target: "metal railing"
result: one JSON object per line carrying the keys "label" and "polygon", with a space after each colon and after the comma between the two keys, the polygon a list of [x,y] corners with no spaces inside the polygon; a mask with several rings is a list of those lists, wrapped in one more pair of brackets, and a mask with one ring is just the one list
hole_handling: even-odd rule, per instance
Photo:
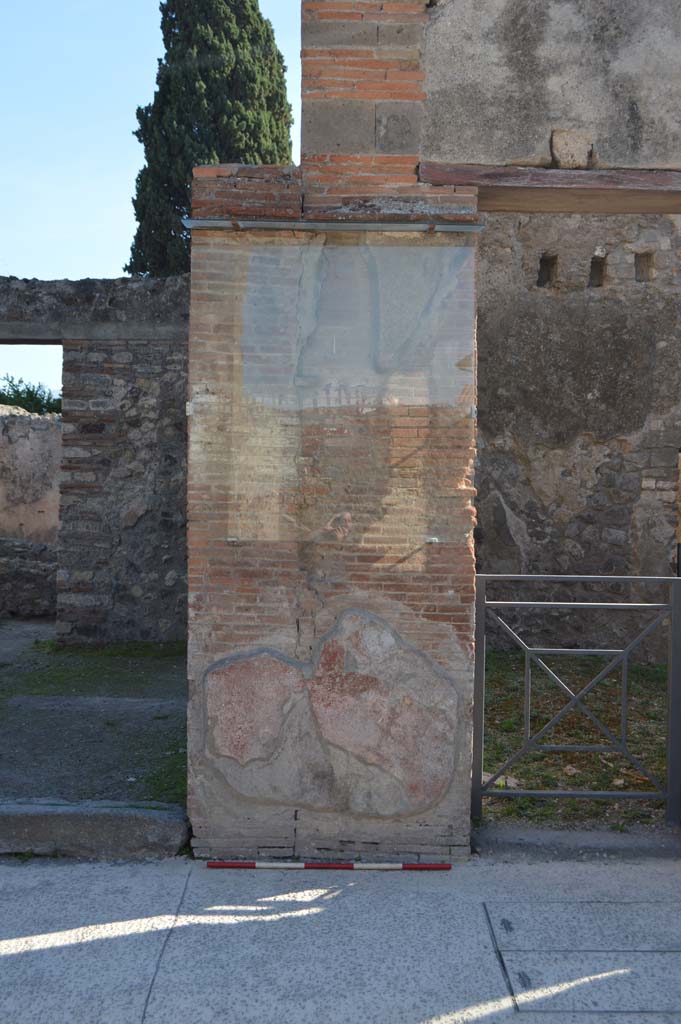
{"label": "metal railing", "polygon": [[[665,800],[668,822],[681,825],[681,579],[668,577],[634,577],[530,575],[478,575],[477,582],[472,817],[481,818],[483,796],[509,798],[534,797],[553,797],[603,799]],[[629,669],[631,655],[667,618],[669,621],[667,770],[665,781],[658,779],[628,747]],[[486,642],[488,616],[523,653],[525,662],[523,719],[524,731],[522,746],[486,779],[483,775],[484,737],[485,733]],[[504,609],[591,609],[595,611],[636,611],[652,613],[652,618],[623,648],[571,648],[530,646],[498,613]],[[536,753],[557,754],[569,752],[619,753],[654,787],[650,791],[534,790],[502,787],[498,785],[512,766],[526,755]],[[666,602],[558,601],[489,600],[487,594],[489,583],[591,584],[654,584],[665,589],[668,598]],[[599,684],[616,670],[621,670],[621,709],[619,735],[607,726],[583,701]],[[537,666],[566,698],[566,703],[547,723],[534,733],[532,729],[532,666]],[[605,657],[609,659],[604,668],[579,690],[572,689],[542,659],[561,655]],[[581,710],[607,741],[601,744],[550,744],[543,740],[576,707]]]}

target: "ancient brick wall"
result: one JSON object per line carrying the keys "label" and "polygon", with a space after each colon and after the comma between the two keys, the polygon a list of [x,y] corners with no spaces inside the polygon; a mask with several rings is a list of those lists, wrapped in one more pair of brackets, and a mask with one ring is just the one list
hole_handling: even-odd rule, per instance
{"label": "ancient brick wall", "polygon": [[195,179],[190,347],[189,589],[190,597],[190,813],[199,854],[336,857],[348,852],[376,858],[451,859],[468,851],[469,831],[474,578],[472,462],[475,442],[474,346],[476,191],[423,184],[417,174],[422,34],[428,16],[425,1],[303,2],[303,155],[301,168],[200,168]]}
{"label": "ancient brick wall", "polygon": [[447,858],[466,848],[468,829],[473,576],[471,483],[472,449],[474,259],[467,237],[354,230],[344,233],[195,230],[193,249],[189,517],[191,815],[199,853],[338,856],[345,847],[365,854]]}
{"label": "ancient brick wall", "polygon": [[[0,341],[62,343],[64,354],[63,395],[63,460],[61,470],[61,522],[58,543],[58,631],[65,642],[183,639],[186,631],[185,499],[186,459],[185,423],[187,282],[180,279],[153,282],[131,281],[38,282],[0,279]],[[15,550],[5,556],[16,561]]]}
{"label": "ancient brick wall", "polygon": [[64,342],[64,423],[58,589],[58,636],[66,641],[148,640],[165,641],[185,638],[185,483],[186,475],[184,406],[186,373],[186,346],[152,338],[111,340],[93,345],[88,339]]}

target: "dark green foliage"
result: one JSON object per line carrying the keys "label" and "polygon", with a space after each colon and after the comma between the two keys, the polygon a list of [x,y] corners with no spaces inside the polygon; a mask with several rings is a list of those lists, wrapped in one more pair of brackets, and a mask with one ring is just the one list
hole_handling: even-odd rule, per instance
{"label": "dark green foliage", "polygon": [[0,382],[0,405],[19,407],[33,413],[61,413],[62,407],[61,398],[54,396],[52,392],[42,384],[34,385],[24,382],[21,378],[17,380],[10,375],[5,375]]}
{"label": "dark green foliage", "polygon": [[192,170],[196,165],[221,163],[276,164],[291,162],[291,109],[287,100],[283,57],[277,48],[271,24],[261,16],[257,0],[167,0],[161,4],[162,30],[166,53],[159,65],[154,102],[137,110],[139,128],[135,134],[144,147],[146,163],[138,175],[134,208],[139,225],[126,269],[129,273],[162,276],[186,272],[189,268],[189,236],[181,221],[189,214]]}

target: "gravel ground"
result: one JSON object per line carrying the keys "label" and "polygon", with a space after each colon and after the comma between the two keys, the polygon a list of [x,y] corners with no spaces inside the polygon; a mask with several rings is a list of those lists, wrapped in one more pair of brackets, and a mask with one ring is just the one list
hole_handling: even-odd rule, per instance
{"label": "gravel ground", "polygon": [[70,800],[97,800],[183,802],[186,755],[186,680],[184,656],[180,649],[147,645],[124,645],[97,650],[55,648],[53,622],[6,620],[0,623],[0,800],[49,797]]}

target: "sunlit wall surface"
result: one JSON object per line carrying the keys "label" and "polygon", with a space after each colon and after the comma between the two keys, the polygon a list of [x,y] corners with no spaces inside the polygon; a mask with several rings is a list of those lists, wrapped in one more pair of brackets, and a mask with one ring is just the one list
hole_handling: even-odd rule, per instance
{"label": "sunlit wall surface", "polygon": [[[470,235],[457,233],[256,231],[244,233],[202,231],[195,233],[190,364],[190,616],[194,829],[205,849],[254,850],[264,844],[308,855],[340,833],[407,852],[450,853],[467,842],[473,573],[471,483],[474,436],[475,247]],[[250,823],[241,841],[234,837],[245,820]]]}

